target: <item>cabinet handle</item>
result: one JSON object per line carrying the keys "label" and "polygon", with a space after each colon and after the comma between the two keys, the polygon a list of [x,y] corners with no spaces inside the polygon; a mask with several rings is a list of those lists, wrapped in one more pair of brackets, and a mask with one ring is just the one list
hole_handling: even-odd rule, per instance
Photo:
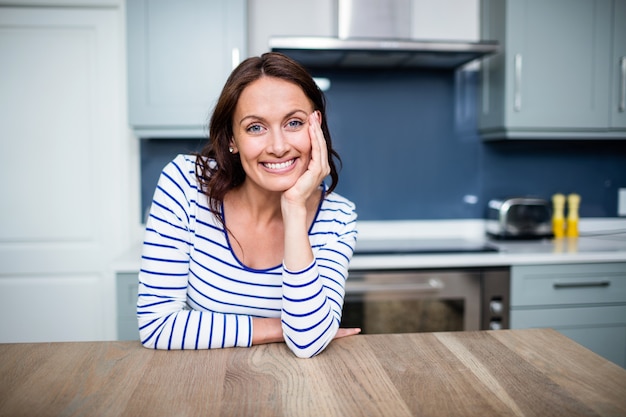
{"label": "cabinet handle", "polygon": [[516,54],[514,57],[514,111],[518,112],[521,111],[522,105],[521,91],[522,77],[522,58],[521,54]]}
{"label": "cabinet handle", "polygon": [[619,61],[620,77],[619,90],[620,88],[619,95],[619,110],[622,114],[626,109],[626,56],[622,56]]}
{"label": "cabinet handle", "polygon": [[237,47],[231,49],[231,63],[233,71],[239,64],[240,62],[240,52],[239,48],[235,48]]}
{"label": "cabinet handle", "polygon": [[598,281],[578,282],[556,283],[552,284],[555,289],[570,288],[597,287],[607,287],[610,285],[610,281],[603,280],[605,281]]}

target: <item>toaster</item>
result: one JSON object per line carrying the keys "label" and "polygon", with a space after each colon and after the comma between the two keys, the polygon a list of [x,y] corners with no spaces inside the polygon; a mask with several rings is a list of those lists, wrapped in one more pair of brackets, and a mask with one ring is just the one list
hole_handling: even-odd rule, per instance
{"label": "toaster", "polygon": [[537,239],[551,237],[553,236],[552,225],[552,212],[550,204],[546,200],[538,198],[522,197],[517,198],[495,199],[489,201],[486,225],[486,231],[489,236],[499,239]]}

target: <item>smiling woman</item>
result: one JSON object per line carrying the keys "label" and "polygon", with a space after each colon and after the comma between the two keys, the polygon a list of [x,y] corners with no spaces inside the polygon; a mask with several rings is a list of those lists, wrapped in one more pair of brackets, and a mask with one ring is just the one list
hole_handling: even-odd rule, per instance
{"label": "smiling woman", "polygon": [[[335,338],[357,334],[361,329],[339,329],[348,267],[356,242],[356,216],[354,204],[333,192],[338,180],[335,157],[326,121],[324,96],[311,77],[299,64],[280,54],[269,53],[245,61],[231,73],[214,110],[210,124],[210,140],[200,154],[179,156],[164,168],[157,186],[147,222],[143,249],[137,310],[141,341],[147,347],[166,349],[193,349],[241,346],[284,341],[298,357],[309,357],[318,354]],[[323,183],[328,175],[332,181],[329,187]]]}
{"label": "smiling woman", "polygon": [[[312,141],[309,135],[309,127],[319,122],[319,112],[314,113],[312,104],[297,85],[277,78],[263,77],[253,82],[242,92],[234,114],[233,137],[228,150],[239,154],[247,179],[262,190],[285,191],[292,187],[307,169],[311,160]],[[308,124],[311,116],[313,124]],[[317,147],[319,138],[315,137]]]}

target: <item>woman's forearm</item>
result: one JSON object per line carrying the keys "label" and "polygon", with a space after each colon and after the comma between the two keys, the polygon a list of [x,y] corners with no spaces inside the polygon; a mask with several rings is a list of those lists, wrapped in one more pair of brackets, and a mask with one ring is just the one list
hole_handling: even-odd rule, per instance
{"label": "woman's forearm", "polygon": [[284,257],[283,262],[286,269],[293,271],[298,271],[304,269],[312,263],[314,258],[308,234],[307,215],[306,206],[297,204],[283,203],[282,208],[284,227]]}
{"label": "woman's forearm", "polygon": [[283,332],[280,318],[252,318],[252,324],[253,328],[252,333],[252,345],[266,344],[267,343],[283,342],[284,340]]}

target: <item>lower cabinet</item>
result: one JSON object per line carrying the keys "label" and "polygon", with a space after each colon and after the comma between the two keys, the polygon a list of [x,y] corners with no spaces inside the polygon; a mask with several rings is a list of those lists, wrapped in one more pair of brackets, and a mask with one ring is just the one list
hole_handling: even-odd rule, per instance
{"label": "lower cabinet", "polygon": [[138,291],[138,273],[117,273],[116,278],[117,310],[117,340],[139,340],[138,326],[136,310]]}
{"label": "lower cabinet", "polygon": [[586,264],[531,265],[517,266],[511,267],[511,306],[510,327],[514,329],[529,328],[552,328],[607,359],[626,368],[626,263],[595,263]]}

